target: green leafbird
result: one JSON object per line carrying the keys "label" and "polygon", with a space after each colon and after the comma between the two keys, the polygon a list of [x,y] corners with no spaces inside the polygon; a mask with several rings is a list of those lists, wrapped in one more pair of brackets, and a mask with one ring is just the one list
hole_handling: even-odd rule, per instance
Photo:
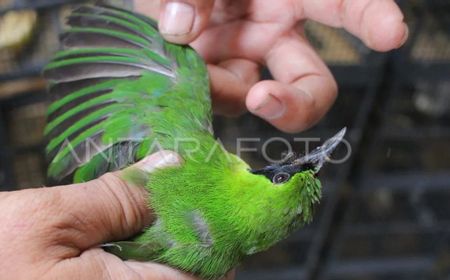
{"label": "green leafbird", "polygon": [[149,260],[164,263],[207,279],[217,279],[225,274],[246,256],[265,250],[286,237],[295,229],[311,221],[313,205],[321,198],[321,185],[316,175],[324,162],[342,139],[345,129],[310,153],[302,157],[289,156],[285,161],[254,171],[238,157],[225,151],[212,134],[210,93],[207,70],[203,61],[192,48],[166,43],[158,32],[156,22],[144,16],[113,7],[85,5],[75,9],[67,20],[71,28],[61,37],[63,48],[46,67],[44,73],[50,84],[50,92],[53,101],[48,110],[48,122],[45,133],[49,141],[46,151],[51,161],[47,175],[54,180],[79,182],[91,180],[106,172],[125,167],[160,149],[177,151],[183,159],[183,165],[158,170],[149,175],[149,203],[156,218],[152,225],[131,240],[115,242],[108,250],[124,259]]}

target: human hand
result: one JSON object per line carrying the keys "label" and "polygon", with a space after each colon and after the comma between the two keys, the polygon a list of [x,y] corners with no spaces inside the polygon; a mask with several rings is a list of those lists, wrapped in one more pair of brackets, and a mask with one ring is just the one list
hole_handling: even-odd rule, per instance
{"label": "human hand", "polygon": [[[25,190],[0,193],[0,274],[2,279],[56,279],[97,279],[101,280],[126,279],[158,280],[163,279],[192,280],[197,278],[160,264],[131,261],[123,261],[97,247],[106,242],[126,239],[140,231],[146,225],[150,224],[152,216],[147,206],[148,195],[142,186],[143,180],[123,180],[127,174],[150,172],[156,168],[180,164],[178,157],[174,153],[163,151],[152,155],[131,167],[119,172],[106,174],[98,179],[82,184]],[[233,279],[231,274],[228,279]]]}
{"label": "human hand", "polygon": [[[393,0],[281,0],[277,1],[257,0],[134,0],[136,9],[159,20],[159,27],[166,39],[175,43],[190,43],[207,61],[212,84],[213,101],[216,112],[224,114],[237,114],[247,109],[254,114],[266,120],[283,131],[294,132],[303,130],[317,122],[328,110],[336,98],[337,86],[331,73],[306,39],[303,28],[305,19],[314,20],[333,27],[342,27],[359,38],[369,47],[378,51],[387,51],[401,46],[407,40],[408,30],[400,10]],[[275,80],[259,81],[259,65],[267,65]]]}

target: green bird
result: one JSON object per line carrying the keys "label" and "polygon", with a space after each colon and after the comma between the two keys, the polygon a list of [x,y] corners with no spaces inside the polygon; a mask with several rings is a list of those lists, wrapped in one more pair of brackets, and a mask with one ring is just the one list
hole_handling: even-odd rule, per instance
{"label": "green bird", "polygon": [[106,249],[121,258],[160,262],[207,279],[218,279],[234,267],[246,256],[265,250],[286,237],[293,231],[312,220],[313,206],[321,198],[321,185],[317,177],[318,171],[344,136],[345,128],[312,152],[304,156],[290,156],[282,162],[253,171],[241,158],[227,152],[213,136],[209,81],[205,63],[191,47],[167,43],[159,33],[155,21],[142,15],[112,7],[85,5],[74,10],[68,18],[69,29],[61,36],[62,49],[45,68],[44,75],[49,81],[49,91],[53,101],[48,110],[48,123],[44,132],[49,141],[46,150],[49,160],[48,177],[57,182],[81,182],[93,179],[107,172],[124,168],[160,149],[176,151],[184,161],[181,165],[157,170],[148,176],[150,183],[146,187],[149,193],[148,201],[156,218],[152,225],[130,240],[111,243]]}

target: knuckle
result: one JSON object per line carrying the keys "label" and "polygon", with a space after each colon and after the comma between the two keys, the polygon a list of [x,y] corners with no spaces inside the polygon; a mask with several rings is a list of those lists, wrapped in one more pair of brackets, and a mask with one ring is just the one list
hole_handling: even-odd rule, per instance
{"label": "knuckle", "polygon": [[99,186],[102,190],[107,207],[113,207],[115,212],[119,211],[120,224],[124,232],[128,229],[135,228],[139,225],[142,225],[145,218],[145,212],[141,210],[141,205],[145,205],[142,193],[137,187],[129,185],[115,173],[107,173],[96,180]]}
{"label": "knuckle", "polygon": [[98,178],[99,182],[102,186],[100,187],[106,187],[108,190],[113,191],[117,189],[127,188],[128,186],[126,182],[121,178],[114,173],[107,173]]}

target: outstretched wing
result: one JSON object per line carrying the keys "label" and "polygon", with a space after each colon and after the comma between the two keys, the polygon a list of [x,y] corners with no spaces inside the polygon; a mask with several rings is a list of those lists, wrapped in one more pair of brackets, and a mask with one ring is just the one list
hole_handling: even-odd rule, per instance
{"label": "outstretched wing", "polygon": [[68,23],[71,27],[61,38],[63,48],[45,68],[44,74],[50,83],[50,94],[53,102],[48,109],[48,123],[44,133],[49,141],[46,151],[50,161],[48,174],[51,179],[61,181],[68,178],[75,181],[85,181],[96,177],[106,172],[124,167],[140,159],[152,151],[151,141],[160,137],[175,137],[189,131],[210,131],[211,111],[208,78],[206,68],[202,60],[190,47],[176,45],[165,42],[158,32],[156,22],[144,16],[113,7],[85,5],[74,10],[68,19]]}

